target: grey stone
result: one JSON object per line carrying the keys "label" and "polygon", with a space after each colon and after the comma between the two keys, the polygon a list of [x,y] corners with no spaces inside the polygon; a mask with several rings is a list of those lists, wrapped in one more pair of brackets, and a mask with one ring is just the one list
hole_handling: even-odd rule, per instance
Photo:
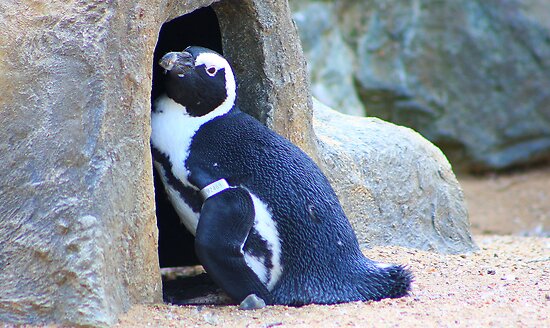
{"label": "grey stone", "polygon": [[260,298],[255,294],[250,294],[240,303],[239,308],[241,310],[255,310],[260,309],[265,307],[266,305],[265,301],[261,298]]}
{"label": "grey stone", "polygon": [[161,18],[148,15],[140,3],[126,3],[116,6],[108,2],[75,3],[60,1],[44,2],[8,1],[0,3],[0,82],[2,93],[0,103],[0,200],[0,320],[15,323],[49,323],[103,325],[114,323],[117,315],[136,303],[160,302],[161,298],[161,283],[155,247],[157,243],[149,145],[149,118],[150,62]]}
{"label": "grey stone", "polygon": [[[502,169],[540,161],[550,157],[550,27],[546,13],[550,12],[550,2],[543,0],[480,1],[476,0],[440,2],[435,0],[401,1],[347,1],[339,0],[332,2],[301,0],[293,0],[294,16],[298,22],[307,57],[313,64],[312,85],[331,84],[332,78],[323,73],[332,61],[319,62],[319,48],[326,44],[339,45],[331,50],[331,58],[345,58],[354,69],[343,68],[340,74],[351,75],[341,81],[354,80],[355,84],[343,83],[341,87],[318,95],[328,103],[337,103],[343,98],[359,97],[369,116],[374,116],[413,128],[442,148],[456,168],[471,170]],[[314,34],[321,20],[334,26],[330,33]],[[343,54],[335,54],[339,49]]]}
{"label": "grey stone", "polygon": [[345,42],[333,11],[336,7],[333,2],[316,2],[301,7],[297,5],[293,8],[296,12],[293,16],[300,32],[303,48],[308,61],[307,67],[311,82],[311,93],[322,102],[332,108],[337,108],[340,112],[353,115],[364,116],[365,109],[355,89],[354,74],[357,67],[353,51]]}
{"label": "grey stone", "polygon": [[244,110],[297,145],[315,159],[316,152],[311,123],[312,109],[305,60],[296,27],[291,18],[290,9],[286,1],[271,1],[250,0],[246,1],[222,1],[213,6],[218,16],[223,36],[224,57],[227,57],[235,71],[238,85],[238,104]]}
{"label": "grey stone", "polygon": [[370,246],[381,245],[396,245],[453,254],[474,251],[476,247],[470,235],[468,216],[463,194],[449,163],[440,150],[413,130],[386,122],[376,118],[360,118],[339,113],[314,100],[314,130],[318,138],[318,146],[323,170],[334,188],[361,244]]}

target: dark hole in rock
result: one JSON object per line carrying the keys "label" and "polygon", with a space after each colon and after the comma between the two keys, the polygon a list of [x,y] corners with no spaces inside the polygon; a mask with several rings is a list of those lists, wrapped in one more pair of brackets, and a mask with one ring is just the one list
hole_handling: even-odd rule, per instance
{"label": "dark hole in rock", "polygon": [[[164,300],[171,303],[184,304],[214,304],[227,303],[220,291],[203,272],[201,267],[192,267],[199,263],[194,251],[194,237],[180,222],[179,218],[169,200],[156,170],[153,170],[154,178],[157,224],[159,231],[159,260],[163,275],[163,290]],[[196,45],[206,47],[222,53],[221,33],[216,15],[212,8],[205,7],[167,22],[161,28],[154,54],[153,68],[152,101],[164,92],[163,79],[163,70],[158,64],[161,57],[166,53],[172,51],[180,51],[191,45]]]}

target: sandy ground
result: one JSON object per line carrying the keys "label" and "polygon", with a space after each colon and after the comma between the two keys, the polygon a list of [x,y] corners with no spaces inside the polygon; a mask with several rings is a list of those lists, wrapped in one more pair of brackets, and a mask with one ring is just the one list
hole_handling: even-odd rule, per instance
{"label": "sandy ground", "polygon": [[550,237],[550,162],[547,166],[527,171],[498,175],[493,174],[479,177],[470,176],[458,177],[464,191],[469,211],[473,234],[513,234],[527,236],[543,236]]}
{"label": "sandy ground", "polygon": [[400,299],[383,300],[379,302],[353,303],[330,306],[307,306],[299,308],[273,306],[253,311],[242,311],[233,306],[178,306],[166,305],[136,306],[121,318],[117,327],[190,327],[199,326],[244,327],[307,327],[311,326],[330,327],[506,327],[550,327],[550,239],[548,235],[550,228],[550,168],[541,168],[534,170],[504,175],[465,177],[459,179],[464,189],[469,208],[475,240],[480,249],[477,253],[462,255],[444,255],[397,247],[379,247],[365,251],[366,255],[375,260],[407,264],[416,276],[411,295]]}

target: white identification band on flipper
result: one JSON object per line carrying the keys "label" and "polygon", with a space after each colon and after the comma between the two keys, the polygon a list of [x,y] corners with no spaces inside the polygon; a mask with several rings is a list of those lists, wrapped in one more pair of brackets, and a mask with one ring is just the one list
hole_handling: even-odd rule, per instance
{"label": "white identification band on flipper", "polygon": [[220,192],[230,188],[230,187],[226,180],[224,179],[220,179],[208,185],[202,189],[201,189],[199,193],[203,198],[203,200],[206,200],[211,197],[219,193]]}

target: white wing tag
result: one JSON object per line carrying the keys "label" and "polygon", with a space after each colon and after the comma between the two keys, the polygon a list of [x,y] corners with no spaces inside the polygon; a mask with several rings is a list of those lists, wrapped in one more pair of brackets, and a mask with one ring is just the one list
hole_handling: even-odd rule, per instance
{"label": "white wing tag", "polygon": [[202,189],[201,189],[199,193],[203,198],[205,200],[219,193],[220,192],[230,188],[230,187],[226,180],[224,179],[220,179],[208,185]]}

